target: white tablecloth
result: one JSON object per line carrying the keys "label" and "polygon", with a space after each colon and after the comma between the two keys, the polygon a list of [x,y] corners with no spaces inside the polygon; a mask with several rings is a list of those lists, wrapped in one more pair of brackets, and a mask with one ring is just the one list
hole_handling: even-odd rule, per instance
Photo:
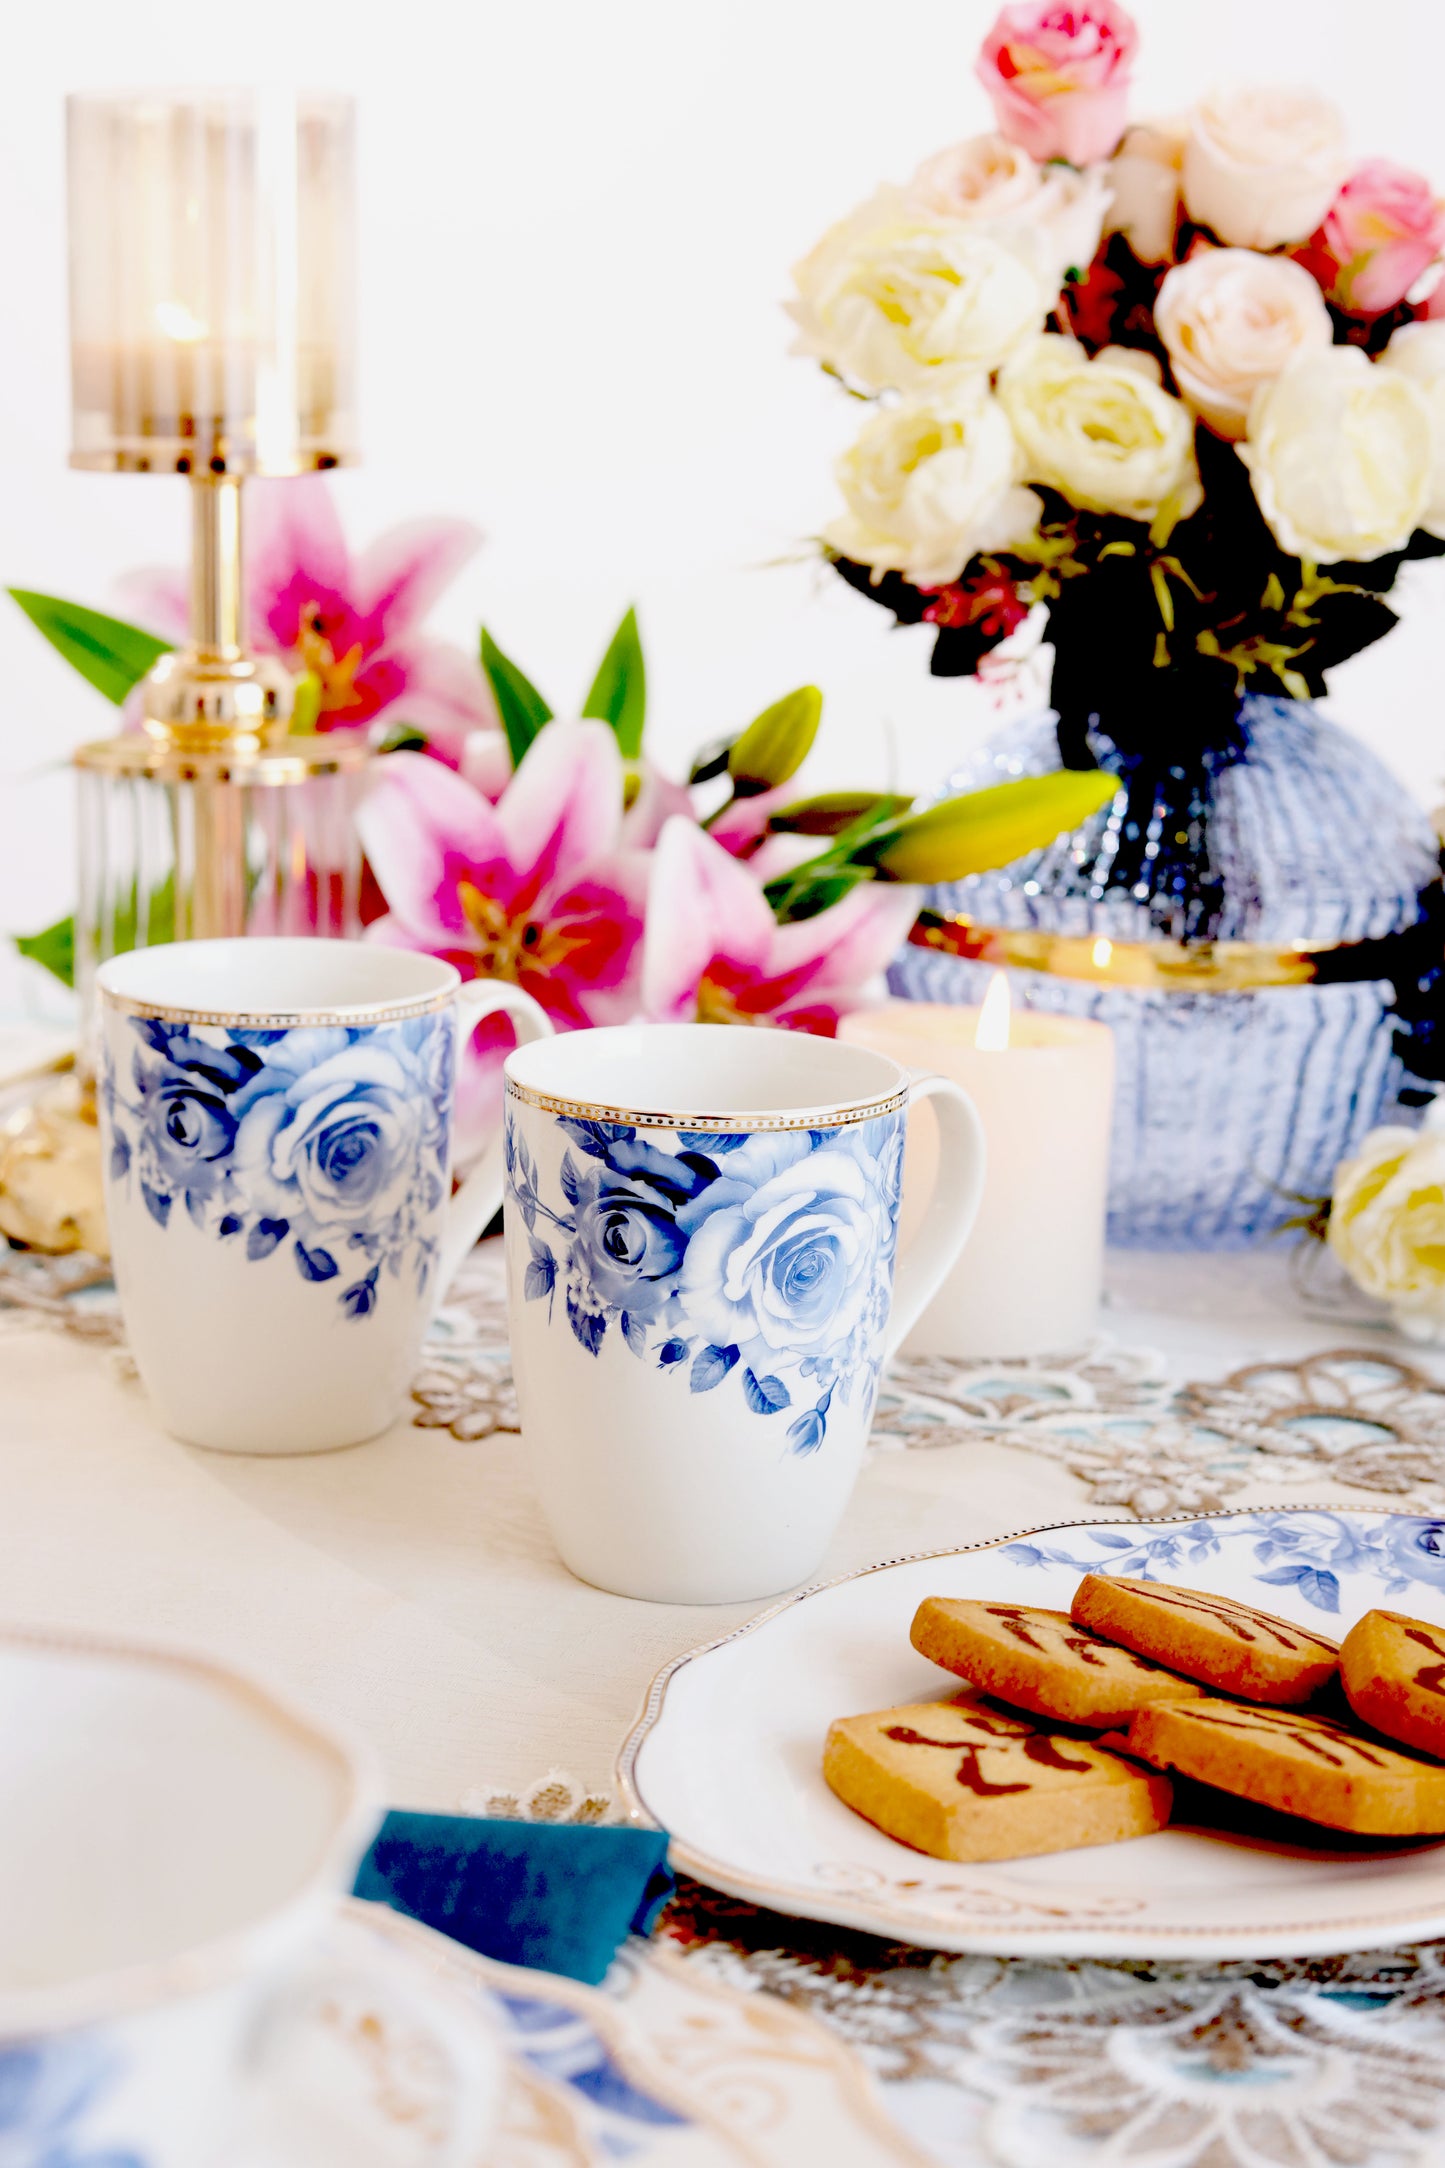
{"label": "white tablecloth", "polygon": [[[658,1607],[610,1596],[575,1581],[554,1556],[531,1491],[524,1439],[502,1431],[471,1442],[403,1420],[378,1440],[337,1454],[276,1460],[227,1456],[181,1446],[158,1429],[139,1384],[122,1376],[112,1351],[12,1311],[0,1344],[0,1602],[11,1617],[180,1636],[265,1673],[327,1714],[364,1730],[380,1749],[394,1803],[444,1810],[483,1790],[524,1788],[555,1767],[605,1789],[617,1749],[656,1670],[682,1650],[724,1632],[757,1607]],[[1291,1361],[1342,1344],[1375,1346],[1431,1370],[1431,1362],[1375,1328],[1316,1313],[1295,1292],[1283,1255],[1213,1258],[1115,1256],[1103,1329],[1123,1347],[1158,1349],[1177,1379],[1213,1379],[1265,1357]],[[1089,1487],[1055,1459],[977,1436],[961,1444],[872,1454],[826,1565],[826,1572],[1068,1518],[1092,1509]],[[1324,1479],[1281,1485],[1264,1459],[1228,1502],[1381,1502],[1379,1494]]]}

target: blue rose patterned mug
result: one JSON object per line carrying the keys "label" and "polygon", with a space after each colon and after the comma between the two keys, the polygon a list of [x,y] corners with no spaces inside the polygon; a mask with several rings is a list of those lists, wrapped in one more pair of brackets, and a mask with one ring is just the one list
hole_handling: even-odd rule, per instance
{"label": "blue rose patterned mug", "polygon": [[[504,1138],[510,1334],[523,1431],[550,1530],[565,1563],[577,1576],[620,1595],[698,1604],[761,1598],[797,1584],[817,1570],[859,1473],[882,1366],[939,1287],[967,1237],[982,1191],[985,1139],[967,1094],[943,1077],[914,1078],[882,1053],[806,1034],[690,1024],[610,1027],[522,1046],[507,1058]],[[938,1183],[920,1230],[894,1271],[908,1099],[934,1096],[942,1145]]]}
{"label": "blue rose patterned mug", "polygon": [[427,1326],[446,1283],[502,1200],[501,1142],[451,1197],[453,1090],[459,1034],[496,1009],[509,1012],[523,1041],[551,1033],[545,1013],[521,990],[501,982],[463,982],[451,964],[406,951],[312,938],[195,941],[134,951],[101,966],[99,1101],[112,1258],[130,1349],[163,1423],[183,1440],[224,1450],[278,1454],[345,1447],[380,1432],[401,1412]]}

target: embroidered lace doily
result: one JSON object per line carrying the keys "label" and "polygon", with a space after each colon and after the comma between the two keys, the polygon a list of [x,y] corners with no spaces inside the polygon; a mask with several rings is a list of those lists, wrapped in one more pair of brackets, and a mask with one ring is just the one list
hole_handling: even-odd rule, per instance
{"label": "embroidered lace doily", "polygon": [[[683,1879],[657,1931],[725,1985],[769,1992],[824,2023],[871,2068],[900,2123],[947,2168],[1125,2168],[1425,2168],[1445,2159],[1445,1944],[1330,1958],[1176,1965],[944,1956],[766,1912]],[[555,1770],[523,1794],[477,1790],[458,1803],[467,1811],[535,1821],[611,1821],[617,1814],[611,1797]]]}
{"label": "embroidered lace doily", "polygon": [[[1099,1338],[1083,1350],[993,1363],[902,1357],[885,1377],[873,1431],[873,1450],[921,1450],[989,1440],[1047,1456],[1086,1485],[1090,1503],[1140,1515],[1220,1508],[1252,1481],[1295,1487],[1330,1478],[1422,1510],[1445,1511],[1445,1389],[1419,1369],[1387,1353],[1345,1347],[1286,1363],[1255,1363],[1216,1381],[1178,1382],[1160,1354]],[[501,1245],[494,1241],[478,1247],[455,1281],[427,1342],[426,1362],[413,1383],[414,1422],[472,1443],[519,1427],[508,1349]],[[0,1330],[38,1321],[113,1348],[124,1365],[123,1336],[106,1265],[80,1255],[55,1259],[0,1249]]]}
{"label": "embroidered lace doily", "polygon": [[1435,1944],[1340,1958],[1211,1965],[1160,1965],[939,1956],[768,1914],[684,1883],[660,1928],[707,1970],[733,1985],[766,1989],[821,2019],[859,2053],[882,2082],[897,2117],[942,2161],[963,2168],[1083,2168],[1086,2163],[1152,2168],[1391,2168],[1445,2160],[1445,1947]]}

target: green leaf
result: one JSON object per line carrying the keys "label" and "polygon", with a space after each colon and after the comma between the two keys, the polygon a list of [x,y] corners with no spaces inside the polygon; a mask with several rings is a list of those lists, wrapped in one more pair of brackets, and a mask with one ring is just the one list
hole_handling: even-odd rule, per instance
{"label": "green leaf", "polygon": [[484,627],[481,633],[481,662],[494,696],[514,767],[519,766],[527,750],[544,725],[552,718],[552,711],[541,695],[521,671],[501,650]]}
{"label": "green leaf", "polygon": [[839,867],[826,860],[821,860],[765,885],[764,894],[780,924],[812,918],[840,901],[862,882],[870,878],[869,870],[850,866]]}
{"label": "green leaf", "polygon": [[909,811],[913,800],[907,796],[845,791],[819,795],[795,802],[774,812],[768,821],[771,831],[823,837],[835,837],[871,814],[879,823],[896,820]]}
{"label": "green leaf", "polygon": [[879,877],[893,881],[927,883],[954,881],[971,874],[1004,866],[1068,833],[1109,802],[1121,788],[1117,777],[1099,770],[1061,770],[1043,776],[1022,778],[980,792],[954,797],[878,831],[854,851],[855,861],[872,865]]}
{"label": "green leaf", "polygon": [[67,987],[74,986],[74,964],[75,926],[73,917],[67,917],[33,936],[16,936],[14,944],[18,952],[51,973]]}
{"label": "green leaf", "polygon": [[814,742],[821,718],[824,694],[815,686],[807,685],[794,690],[763,711],[746,728],[734,744],[727,764],[739,796],[754,795],[782,784],[798,771]]}
{"label": "green leaf", "polygon": [[88,682],[118,706],[172,644],[127,623],[53,596],[12,588],[7,591],[41,633]]}
{"label": "green leaf", "polygon": [[646,716],[646,674],[635,609],[629,608],[617,628],[581,710],[584,717],[605,720],[614,728],[623,757],[632,761],[640,757]]}
{"label": "green leaf", "polygon": [[[16,951],[45,968],[67,986],[75,985],[75,922],[70,916],[34,936],[15,936]],[[174,882],[169,874],[150,895],[145,918],[145,936],[148,946],[171,942],[175,934]],[[135,886],[116,910],[110,924],[110,954],[126,953],[136,946],[140,925]]]}

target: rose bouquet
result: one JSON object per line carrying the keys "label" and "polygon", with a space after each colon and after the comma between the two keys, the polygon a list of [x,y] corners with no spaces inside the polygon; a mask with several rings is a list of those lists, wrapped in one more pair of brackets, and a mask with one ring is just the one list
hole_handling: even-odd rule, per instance
{"label": "rose bouquet", "polygon": [[1406,560],[1445,551],[1445,207],[1426,180],[1380,157],[1354,163],[1336,107],[1308,90],[1216,90],[1181,118],[1128,125],[1126,106],[1137,31],[1118,0],[1016,0],[999,14],[977,62],[997,128],[929,157],[905,186],[886,186],[827,235],[795,269],[798,346],[873,409],[836,471],[844,509],[823,529],[823,548],[842,577],[905,622],[934,626],[933,673],[976,673],[1035,609],[1045,613],[1064,762],[1084,765],[1099,736],[1147,773],[1194,745],[1227,743],[1241,694],[1319,695],[1330,669],[1397,622],[1386,598]]}

